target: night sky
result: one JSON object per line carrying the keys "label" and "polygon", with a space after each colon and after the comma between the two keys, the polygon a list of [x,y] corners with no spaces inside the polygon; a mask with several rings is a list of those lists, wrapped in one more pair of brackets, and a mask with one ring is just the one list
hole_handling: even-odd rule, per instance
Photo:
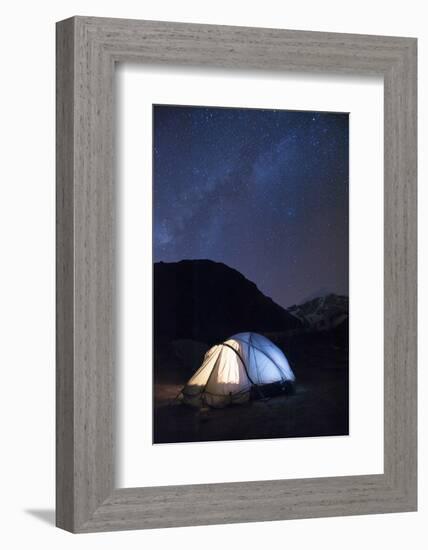
{"label": "night sky", "polygon": [[169,262],[205,258],[224,263],[238,270],[257,285],[262,292],[284,307],[330,292],[348,295],[348,114],[256,109],[164,106],[157,105],[153,107],[154,143],[153,187],[154,191],[153,260]]}

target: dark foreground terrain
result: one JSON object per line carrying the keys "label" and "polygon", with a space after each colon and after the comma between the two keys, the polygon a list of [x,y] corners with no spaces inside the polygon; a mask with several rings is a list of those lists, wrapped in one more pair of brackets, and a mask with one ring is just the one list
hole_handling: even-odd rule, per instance
{"label": "dark foreground terrain", "polygon": [[157,353],[157,358],[154,394],[154,443],[163,443],[270,438],[348,435],[348,371],[347,348],[342,347],[336,331],[318,333],[306,333],[290,336],[278,334],[265,334],[282,347],[288,358],[296,376],[295,395],[282,395],[265,400],[254,400],[244,405],[237,405],[219,409],[193,409],[174,400],[198,363],[198,357],[203,351],[204,345],[193,342],[179,342],[167,352]]}
{"label": "dark foreground terrain", "polygon": [[[158,263],[154,265],[154,443],[321,436],[348,434],[348,297],[332,295],[323,296],[285,310],[262,293],[255,284],[227,265],[209,260],[185,260],[177,263]],[[213,344],[221,342],[236,333],[249,331],[257,332],[266,336],[283,350],[296,377],[295,393],[223,408],[197,410],[181,404],[175,399],[184,385],[201,364],[205,353]]]}

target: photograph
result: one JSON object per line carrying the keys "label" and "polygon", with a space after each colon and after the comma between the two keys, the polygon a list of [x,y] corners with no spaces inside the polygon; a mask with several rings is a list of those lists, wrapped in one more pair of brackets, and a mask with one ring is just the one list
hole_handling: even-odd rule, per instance
{"label": "photograph", "polygon": [[428,142],[428,109],[418,110],[418,99],[427,97],[428,27],[423,3],[344,2],[210,2],[136,1],[32,2],[25,0],[3,5],[3,154],[1,277],[2,450],[1,549],[132,550],[137,548],[187,550],[194,539],[207,550],[239,545],[252,550],[283,543],[301,550],[361,550],[370,540],[389,550],[419,550],[427,539],[428,505],[427,446],[419,436],[428,420],[425,370],[428,355],[423,334],[428,333],[427,294],[417,280],[428,280],[428,261],[418,260],[428,225],[422,208],[428,204],[427,177],[424,149]]}
{"label": "photograph", "polygon": [[153,444],[168,443],[349,435],[349,367],[348,363],[349,299],[349,113],[155,104],[153,108]]}

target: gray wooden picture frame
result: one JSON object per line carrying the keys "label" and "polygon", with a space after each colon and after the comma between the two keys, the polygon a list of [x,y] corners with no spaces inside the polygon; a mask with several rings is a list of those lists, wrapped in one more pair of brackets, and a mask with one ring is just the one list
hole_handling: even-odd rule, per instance
{"label": "gray wooden picture frame", "polygon": [[[417,147],[416,112],[417,68],[416,39],[410,38],[343,34],[83,17],[74,17],[57,23],[57,370],[56,525],[71,532],[85,532],[273,520],[376,513],[414,511],[417,507],[416,249],[416,181]],[[329,72],[384,76],[384,259],[384,473],[375,475],[119,489],[114,486],[115,450],[114,415],[115,371],[115,216],[113,95],[115,62],[157,63],[253,70]]]}

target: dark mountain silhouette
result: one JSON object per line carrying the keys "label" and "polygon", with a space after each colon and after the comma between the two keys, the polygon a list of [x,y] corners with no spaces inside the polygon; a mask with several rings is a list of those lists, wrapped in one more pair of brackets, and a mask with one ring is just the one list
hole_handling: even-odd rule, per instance
{"label": "dark mountain silhouette", "polygon": [[222,341],[235,333],[246,331],[264,332],[281,331],[301,327],[301,321],[264,295],[255,284],[247,279],[240,273],[224,264],[206,260],[185,260],[172,263],[159,262],[154,264],[154,313],[155,345],[178,339],[191,339],[211,344]]}

